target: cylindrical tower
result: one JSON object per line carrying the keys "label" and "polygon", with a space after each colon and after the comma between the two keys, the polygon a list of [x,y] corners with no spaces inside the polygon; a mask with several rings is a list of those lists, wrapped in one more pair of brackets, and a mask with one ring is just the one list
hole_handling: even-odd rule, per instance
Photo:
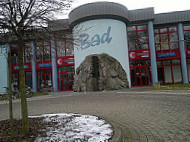
{"label": "cylindrical tower", "polygon": [[92,3],[83,5],[75,9],[69,14],[69,18],[70,22],[73,27],[73,34],[75,42],[74,45],[75,68],[77,69],[86,56],[93,54],[98,54],[105,53],[113,57],[119,61],[126,73],[129,84],[130,86],[130,71],[129,66],[128,49],[126,29],[126,24],[129,20],[128,15],[128,11],[126,7],[122,5],[116,3],[108,2],[100,2],[96,3]]}

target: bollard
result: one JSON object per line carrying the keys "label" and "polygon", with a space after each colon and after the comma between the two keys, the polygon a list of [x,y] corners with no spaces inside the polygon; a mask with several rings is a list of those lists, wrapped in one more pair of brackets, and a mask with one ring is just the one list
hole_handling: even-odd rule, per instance
{"label": "bollard", "polygon": [[160,89],[160,82],[155,82],[154,85],[155,90],[156,89]]}

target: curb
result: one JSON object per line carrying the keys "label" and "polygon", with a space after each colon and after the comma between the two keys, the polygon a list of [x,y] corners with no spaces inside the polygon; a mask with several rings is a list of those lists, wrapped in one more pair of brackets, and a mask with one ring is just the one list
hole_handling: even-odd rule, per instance
{"label": "curb", "polygon": [[116,124],[111,123],[114,129],[113,137],[112,138],[109,142],[121,142],[122,138],[122,132],[119,126],[114,125]]}

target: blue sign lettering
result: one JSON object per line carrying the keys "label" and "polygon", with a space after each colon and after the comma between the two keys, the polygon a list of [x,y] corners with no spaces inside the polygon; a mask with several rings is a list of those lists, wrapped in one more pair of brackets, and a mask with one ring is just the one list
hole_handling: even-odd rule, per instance
{"label": "blue sign lettering", "polygon": [[39,68],[53,67],[52,66],[52,64],[50,63],[46,63],[48,64],[39,64]]}
{"label": "blue sign lettering", "polygon": [[[14,66],[14,70],[19,70],[19,66]],[[28,69],[29,67],[30,66],[26,65],[25,64],[24,69]]]}
{"label": "blue sign lettering", "polygon": [[187,54],[190,55],[190,51],[187,51]]}
{"label": "blue sign lettering", "polygon": [[160,53],[162,54],[158,53],[158,58],[167,57],[175,57],[176,56],[175,52],[170,52],[172,53]]}
{"label": "blue sign lettering", "polygon": [[81,40],[82,38],[81,46],[81,50],[83,50],[89,48],[91,45],[92,47],[95,46],[106,43],[106,41],[109,45],[110,41],[111,43],[112,37],[110,37],[111,26],[109,26],[106,33],[105,33],[101,36],[97,34],[96,34],[90,39],[89,40],[89,35],[86,33],[80,35]]}

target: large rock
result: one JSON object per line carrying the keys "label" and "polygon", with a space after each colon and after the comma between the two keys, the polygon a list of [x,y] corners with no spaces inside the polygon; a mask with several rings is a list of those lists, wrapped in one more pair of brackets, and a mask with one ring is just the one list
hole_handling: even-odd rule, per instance
{"label": "large rock", "polygon": [[95,55],[90,55],[85,58],[85,59],[81,64],[76,70],[76,73],[74,79],[74,85],[73,87],[74,91],[78,92],[83,91],[96,91],[109,90],[113,90],[124,89],[129,87],[128,85],[127,76],[125,71],[122,67],[120,63],[114,58],[106,54],[93,54]]}

